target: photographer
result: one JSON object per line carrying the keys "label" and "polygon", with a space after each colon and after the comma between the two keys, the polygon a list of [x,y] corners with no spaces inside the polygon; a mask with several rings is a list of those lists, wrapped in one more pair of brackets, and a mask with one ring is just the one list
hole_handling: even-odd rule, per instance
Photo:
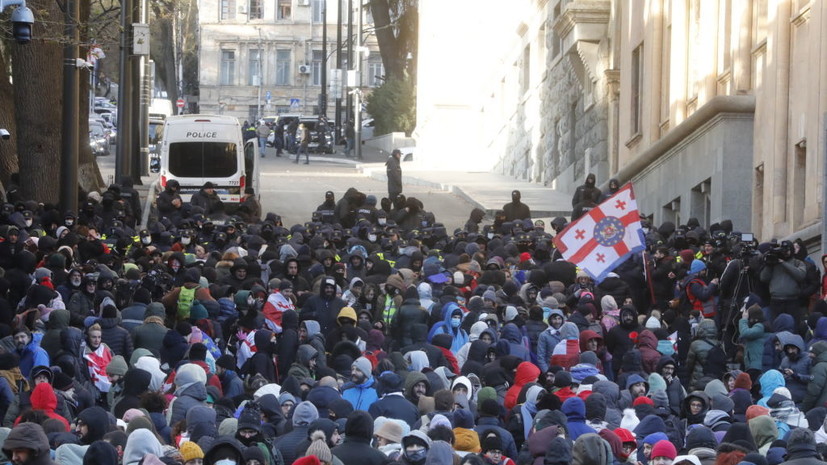
{"label": "photographer", "polygon": [[791,241],[783,241],[779,246],[772,248],[764,254],[763,259],[764,266],[760,274],[760,280],[768,284],[770,295],[770,310],[773,319],[783,313],[790,314],[798,322],[802,314],[799,298],[802,284],[806,277],[806,264],[792,256],[793,248]]}

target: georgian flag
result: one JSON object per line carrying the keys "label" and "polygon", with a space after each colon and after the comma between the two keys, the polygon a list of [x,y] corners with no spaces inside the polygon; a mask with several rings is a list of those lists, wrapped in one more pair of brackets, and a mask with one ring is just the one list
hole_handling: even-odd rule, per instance
{"label": "georgian flag", "polygon": [[565,260],[572,262],[588,273],[597,282],[602,281],[606,275],[628,258],[632,254],[645,250],[645,242],[640,223],[640,217],[631,183],[628,183],[605,201],[585,214],[576,221],[569,224],[553,241]]}

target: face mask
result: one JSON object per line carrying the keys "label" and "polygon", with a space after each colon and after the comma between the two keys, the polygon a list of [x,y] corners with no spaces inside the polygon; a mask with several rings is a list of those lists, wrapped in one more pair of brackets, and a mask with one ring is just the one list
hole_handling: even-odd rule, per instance
{"label": "face mask", "polygon": [[426,460],[427,450],[423,448],[415,451],[405,451],[405,456],[411,463],[416,464],[422,463]]}
{"label": "face mask", "polygon": [[32,220],[28,219],[29,220],[25,220],[26,227],[30,227],[32,224]]}
{"label": "face mask", "polygon": [[69,227],[73,226],[74,222],[74,220],[68,219],[64,222],[65,226]]}
{"label": "face mask", "polygon": [[219,460],[213,463],[216,465],[237,465],[237,463],[235,460],[227,459],[222,459],[224,460]]}
{"label": "face mask", "polygon": [[378,224],[384,226],[386,223],[386,218],[378,218]]}
{"label": "face mask", "polygon": [[451,325],[453,328],[457,328],[460,326],[461,322],[461,318],[457,317],[452,317],[451,321]]}
{"label": "face mask", "polygon": [[487,237],[489,240],[493,239],[494,235],[493,233],[489,233],[488,232]]}
{"label": "face mask", "polygon": [[374,234],[369,234],[368,236],[368,240],[371,242],[375,242],[377,238],[378,237]]}
{"label": "face mask", "polygon": [[182,244],[185,245],[189,245],[191,241],[190,237],[183,237],[181,241]]}
{"label": "face mask", "polygon": [[151,243],[151,238],[150,236],[146,236],[141,238],[141,242],[145,245],[147,245]]}
{"label": "face mask", "polygon": [[252,305],[256,302],[255,301],[254,297],[250,296],[248,296],[247,301],[248,306],[254,306]]}

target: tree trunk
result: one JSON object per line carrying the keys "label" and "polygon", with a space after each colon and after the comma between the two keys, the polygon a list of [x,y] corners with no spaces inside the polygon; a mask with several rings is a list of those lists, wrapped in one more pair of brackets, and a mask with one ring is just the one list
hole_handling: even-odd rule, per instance
{"label": "tree trunk", "polygon": [[[10,174],[18,172],[18,163],[16,145],[17,134],[14,113],[13,86],[9,81],[5,72],[0,73],[3,77],[0,81],[0,128],[6,129],[14,138],[13,140],[0,140],[0,181],[5,185],[10,180]],[[8,69],[8,63],[9,59],[7,47],[0,47],[0,70],[4,71]]]}
{"label": "tree trunk", "polygon": [[12,58],[12,71],[14,86],[14,100],[16,112],[18,161],[22,179],[20,191],[23,198],[56,204],[59,198],[60,162],[61,146],[62,74],[63,52],[60,43],[54,39],[63,37],[63,13],[54,0],[30,0],[27,5],[39,15],[33,26],[33,41],[27,45],[11,44]]}
{"label": "tree trunk", "polygon": [[394,34],[394,29],[391,22],[390,8],[388,0],[371,0],[370,3],[371,12],[374,23],[376,36],[387,78],[402,78],[404,71],[404,61],[400,59],[401,51],[400,52],[399,42]]}

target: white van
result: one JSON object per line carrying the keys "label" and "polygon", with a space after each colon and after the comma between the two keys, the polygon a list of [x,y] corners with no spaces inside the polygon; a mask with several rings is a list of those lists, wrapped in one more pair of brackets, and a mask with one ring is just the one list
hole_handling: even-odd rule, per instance
{"label": "white van", "polygon": [[192,195],[201,189],[206,182],[211,182],[216,186],[215,190],[230,213],[241,201],[245,188],[252,187],[259,197],[259,152],[256,139],[251,139],[245,143],[242,136],[241,126],[237,118],[229,116],[207,115],[170,116],[165,120],[160,155],[160,184],[163,189],[169,180],[176,179],[181,186],[180,195],[184,201],[189,201]]}

